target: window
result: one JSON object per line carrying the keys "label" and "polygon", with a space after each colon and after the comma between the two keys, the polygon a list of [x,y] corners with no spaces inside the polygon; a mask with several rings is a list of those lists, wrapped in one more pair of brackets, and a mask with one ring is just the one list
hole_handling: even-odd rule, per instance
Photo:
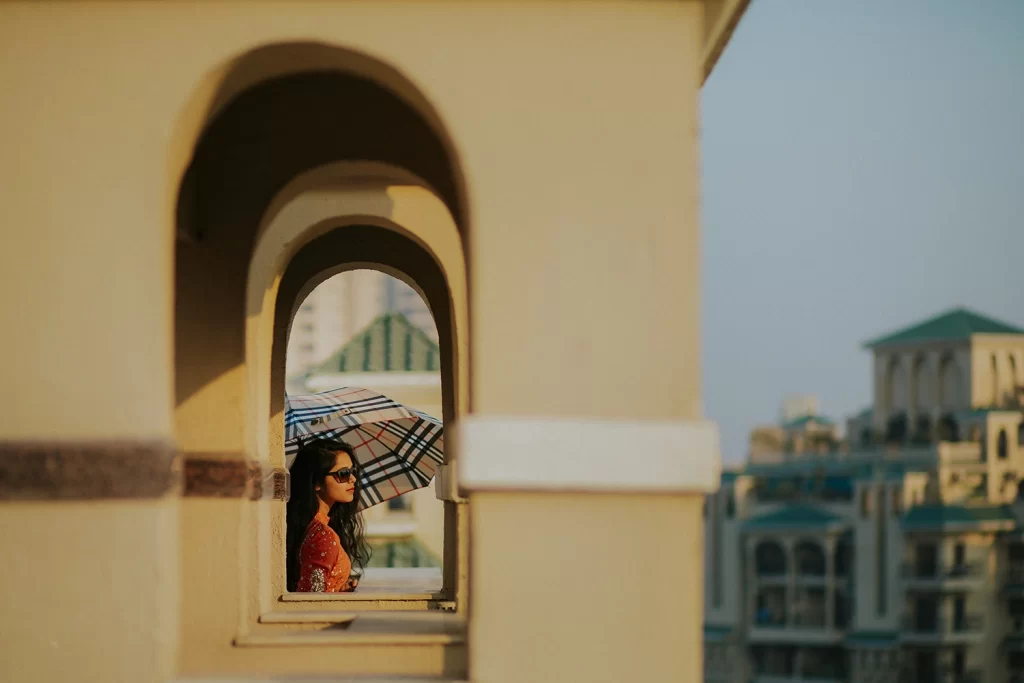
{"label": "window", "polygon": [[1001,429],[998,436],[997,445],[997,458],[1004,461],[1008,456],[1008,437],[1005,429]]}
{"label": "window", "polygon": [[736,504],[734,491],[731,489],[727,492],[726,503],[726,509],[725,513],[727,518],[731,519],[735,517],[736,508]]}

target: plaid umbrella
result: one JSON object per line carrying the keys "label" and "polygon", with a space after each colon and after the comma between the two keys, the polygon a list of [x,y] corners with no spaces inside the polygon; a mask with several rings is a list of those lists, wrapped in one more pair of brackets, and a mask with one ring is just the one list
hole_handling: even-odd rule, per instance
{"label": "plaid umbrella", "polygon": [[360,509],[378,504],[429,484],[438,466],[443,463],[443,439],[441,422],[427,414],[412,410],[380,394],[362,388],[342,388],[316,394],[286,396],[285,447],[287,467],[291,467],[301,442],[314,438],[330,438],[341,439],[353,447],[360,473]]}

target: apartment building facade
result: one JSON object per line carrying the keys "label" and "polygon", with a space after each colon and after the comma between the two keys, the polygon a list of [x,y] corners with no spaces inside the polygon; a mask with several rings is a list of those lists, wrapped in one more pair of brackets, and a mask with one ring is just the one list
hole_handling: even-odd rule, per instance
{"label": "apartment building facade", "polygon": [[1024,472],[1024,423],[1017,389],[1024,384],[1024,330],[960,308],[870,342],[875,371],[875,406],[847,421],[847,443],[829,450],[783,448],[774,458],[763,452],[741,469],[723,472],[721,490],[706,499],[705,680],[725,683],[868,682],[975,683],[1022,680],[1024,673],[1024,504],[1019,493]]}

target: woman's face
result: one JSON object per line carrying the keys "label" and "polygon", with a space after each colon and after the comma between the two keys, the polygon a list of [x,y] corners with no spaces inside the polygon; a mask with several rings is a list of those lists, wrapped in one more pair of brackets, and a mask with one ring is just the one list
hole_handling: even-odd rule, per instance
{"label": "woman's face", "polygon": [[[355,494],[356,476],[353,471],[348,477],[339,482],[333,474],[326,475],[320,493],[322,499],[328,504],[352,502]],[[335,460],[335,464],[331,471],[336,473],[340,470],[352,470],[353,464],[349,455],[344,452],[337,452]]]}

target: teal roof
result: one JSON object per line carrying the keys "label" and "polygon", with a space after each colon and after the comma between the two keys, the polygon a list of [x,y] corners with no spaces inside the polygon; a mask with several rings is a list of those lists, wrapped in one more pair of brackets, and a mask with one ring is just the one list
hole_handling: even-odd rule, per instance
{"label": "teal roof", "polygon": [[806,425],[810,422],[813,422],[824,425],[834,425],[834,422],[830,418],[820,415],[805,415],[789,421],[783,424],[783,428],[788,429],[794,429],[802,427]]}
{"label": "teal roof", "polygon": [[964,308],[957,308],[924,321],[867,342],[864,346],[868,348],[916,342],[957,340],[966,339],[975,334],[1024,334],[1024,330],[1004,322],[993,319]]}
{"label": "teal roof", "polygon": [[800,504],[790,505],[760,516],[751,518],[744,522],[743,531],[770,531],[803,530],[815,529],[820,530],[827,530],[831,528],[839,528],[847,524],[842,518],[820,507]]}
{"label": "teal roof", "polygon": [[845,642],[848,647],[859,648],[889,648],[898,645],[899,633],[892,631],[859,631],[848,634]]}
{"label": "teal roof", "polygon": [[711,625],[705,624],[704,627],[704,636],[705,640],[715,642],[725,640],[732,632],[732,627]]}
{"label": "teal roof", "polygon": [[902,524],[905,530],[928,530],[988,528],[1007,529],[1016,527],[1016,519],[1009,505],[968,506],[946,505],[921,505],[912,507],[903,517]]}
{"label": "teal roof", "polygon": [[438,344],[401,314],[392,312],[383,314],[377,318],[311,372],[435,372],[440,370],[440,353]]}

